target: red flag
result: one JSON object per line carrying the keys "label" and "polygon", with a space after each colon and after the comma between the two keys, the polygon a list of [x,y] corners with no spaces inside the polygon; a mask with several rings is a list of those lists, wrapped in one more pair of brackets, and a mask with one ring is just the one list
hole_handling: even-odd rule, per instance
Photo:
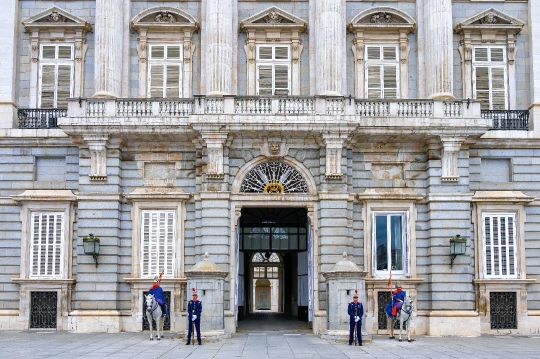
{"label": "red flag", "polygon": [[392,286],[392,274],[390,269],[390,271],[389,278],[387,284],[388,289],[391,290]]}

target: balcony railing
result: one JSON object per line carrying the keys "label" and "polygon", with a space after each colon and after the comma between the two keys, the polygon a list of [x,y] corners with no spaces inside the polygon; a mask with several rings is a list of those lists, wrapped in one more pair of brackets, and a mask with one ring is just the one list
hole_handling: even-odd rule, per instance
{"label": "balcony railing", "polygon": [[528,120],[529,120],[529,110],[482,110],[480,115],[484,118],[491,119],[492,121],[492,126],[491,130],[528,130],[529,128]]}
{"label": "balcony railing", "polygon": [[308,97],[276,97],[234,96],[213,97],[197,96],[195,98],[174,100],[162,99],[90,99],[79,101],[75,99],[69,101],[69,117],[187,117],[191,115],[275,115],[292,116],[315,115],[372,117],[435,118],[480,118],[480,106],[478,102],[470,102],[459,100],[437,100],[409,99],[379,100],[355,99],[348,97],[326,97],[322,96]]}
{"label": "balcony railing", "polygon": [[58,128],[58,118],[67,116],[67,109],[18,109],[18,128],[25,129],[45,129]]}

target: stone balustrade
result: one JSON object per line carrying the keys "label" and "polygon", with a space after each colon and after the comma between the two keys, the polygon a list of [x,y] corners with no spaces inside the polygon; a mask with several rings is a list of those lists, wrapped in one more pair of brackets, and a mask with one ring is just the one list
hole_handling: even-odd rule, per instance
{"label": "stone balustrade", "polygon": [[480,118],[480,104],[474,101],[452,100],[429,100],[417,99],[379,100],[355,99],[348,97],[330,97],[326,96],[304,97],[245,97],[231,96],[215,97],[195,96],[194,98],[173,100],[163,99],[81,99],[70,99],[68,110],[68,117],[187,117],[191,115],[281,115],[288,116],[317,115],[338,116],[343,115],[364,117],[447,118]]}

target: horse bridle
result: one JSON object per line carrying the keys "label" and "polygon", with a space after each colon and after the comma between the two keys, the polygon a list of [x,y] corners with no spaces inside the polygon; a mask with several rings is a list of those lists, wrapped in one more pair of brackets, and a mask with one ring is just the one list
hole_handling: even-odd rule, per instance
{"label": "horse bridle", "polygon": [[152,313],[156,308],[157,310],[158,304],[157,302],[154,297],[153,302],[153,304],[151,308],[147,307],[146,311]]}

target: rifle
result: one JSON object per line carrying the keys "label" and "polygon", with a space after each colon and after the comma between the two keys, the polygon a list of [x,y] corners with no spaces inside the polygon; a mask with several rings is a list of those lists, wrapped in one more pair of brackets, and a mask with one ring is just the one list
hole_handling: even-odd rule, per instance
{"label": "rifle", "polygon": [[355,321],[354,326],[354,343],[356,347],[358,344],[358,336],[357,332],[358,328],[358,322]]}
{"label": "rifle", "polygon": [[191,340],[191,344],[194,345],[195,345],[194,342],[195,338],[194,340],[195,330],[194,322],[195,321],[191,320],[191,325],[192,335],[190,339]]}

